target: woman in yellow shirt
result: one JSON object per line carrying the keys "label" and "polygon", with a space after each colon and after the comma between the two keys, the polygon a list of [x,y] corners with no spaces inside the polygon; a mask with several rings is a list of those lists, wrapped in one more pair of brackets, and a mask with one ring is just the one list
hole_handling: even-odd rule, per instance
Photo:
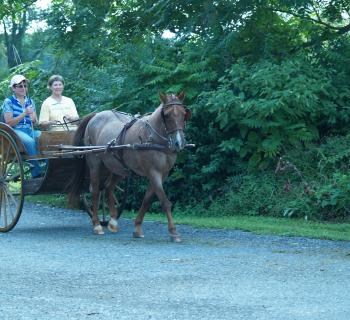
{"label": "woman in yellow shirt", "polygon": [[50,130],[54,130],[58,131],[65,130],[66,126],[63,128],[60,124],[68,123],[67,126],[69,130],[76,130],[77,126],[77,122],[73,122],[79,119],[76,107],[72,99],[62,95],[64,88],[64,80],[62,76],[58,75],[54,75],[49,78],[48,83],[48,88],[51,92],[51,96],[48,97],[43,103],[41,107],[39,119],[39,124],[44,128],[50,128]]}

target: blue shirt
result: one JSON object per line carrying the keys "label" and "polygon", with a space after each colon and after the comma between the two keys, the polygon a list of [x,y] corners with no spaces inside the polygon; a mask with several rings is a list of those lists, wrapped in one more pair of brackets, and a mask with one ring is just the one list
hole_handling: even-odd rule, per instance
{"label": "blue shirt", "polygon": [[[4,120],[4,114],[8,112],[12,113],[14,118],[15,118],[25,111],[25,108],[29,107],[33,107],[32,108],[34,112],[36,111],[34,102],[31,98],[25,97],[25,101],[23,107],[21,104],[14,95],[12,97],[6,98],[2,106],[2,117]],[[31,128],[32,126],[32,122],[30,118],[29,114],[28,114],[18,123],[12,128]]]}

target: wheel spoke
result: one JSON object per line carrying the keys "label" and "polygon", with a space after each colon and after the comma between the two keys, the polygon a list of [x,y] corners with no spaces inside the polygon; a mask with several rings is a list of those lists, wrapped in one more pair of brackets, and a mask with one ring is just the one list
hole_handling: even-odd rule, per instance
{"label": "wheel spoke", "polygon": [[11,217],[11,222],[10,222],[11,224],[14,219],[14,216],[12,211],[11,204],[9,198],[8,193],[5,193],[6,203],[7,201],[8,207],[8,214],[10,219]]}
{"label": "wheel spoke", "polygon": [[13,219],[14,219],[13,212],[12,214],[12,209],[10,200],[12,201],[12,205],[13,203],[15,208],[19,207],[18,206],[18,203],[16,199],[9,189],[7,187],[6,189],[6,193],[5,193],[8,200],[9,206],[11,209],[11,214]]}
{"label": "wheel spoke", "polygon": [[3,164],[4,160],[3,162],[4,158],[3,156],[4,154],[4,138],[5,137],[1,136],[1,174],[3,174],[4,168],[4,162]]}
{"label": "wheel spoke", "polygon": [[5,176],[4,172],[6,172],[7,165],[8,163],[8,159],[10,155],[10,150],[8,147],[6,154],[5,158],[4,156],[3,159],[3,164],[1,174],[2,172],[3,176]]}
{"label": "wheel spoke", "polygon": [[2,186],[0,189],[0,228],[1,226],[1,216],[2,212],[3,200],[3,196],[4,192]]}
{"label": "wheel spoke", "polygon": [[2,201],[4,212],[3,210],[4,223],[4,227],[7,227],[7,214],[6,210],[7,212],[6,208],[7,208],[5,196],[5,190],[3,193]]}
{"label": "wheel spoke", "polygon": [[[105,201],[104,192],[103,190],[99,195],[99,203],[97,215],[101,225],[106,226],[107,224],[107,220],[109,220],[109,212],[107,208]],[[91,193],[84,193],[83,196],[83,205],[88,214],[89,214],[90,218],[92,218],[93,206]]]}
{"label": "wheel spoke", "polygon": [[8,178],[9,173],[14,166],[17,162],[16,156],[15,155],[11,162],[9,166],[7,167],[4,175],[3,175],[6,180],[6,182],[12,181],[21,174],[19,173],[15,175],[10,178]]}
{"label": "wheel spoke", "polygon": [[112,195],[114,200],[117,207],[118,209],[120,206],[120,205],[119,201],[116,196],[114,192]]}
{"label": "wheel spoke", "polygon": [[16,140],[12,137],[11,133],[5,131],[0,128],[0,208],[0,232],[9,232],[16,224],[21,214],[24,200],[23,185],[24,176],[23,169],[23,164],[21,155],[16,144]]}

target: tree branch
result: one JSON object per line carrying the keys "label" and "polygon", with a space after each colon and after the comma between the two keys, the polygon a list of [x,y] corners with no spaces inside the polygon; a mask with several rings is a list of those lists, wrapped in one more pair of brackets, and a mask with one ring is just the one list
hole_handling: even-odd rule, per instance
{"label": "tree branch", "polygon": [[291,10],[287,10],[279,8],[273,7],[269,7],[268,9],[273,11],[277,13],[282,13],[287,14],[305,21],[308,21],[319,25],[324,27],[323,31],[319,37],[312,40],[304,43],[299,48],[295,48],[292,52],[294,52],[301,48],[305,48],[310,47],[318,43],[322,43],[323,42],[345,34],[350,31],[350,23],[344,26],[336,26],[324,21],[321,17],[314,3],[311,4],[313,10],[307,10],[308,14],[315,14],[317,18],[316,19],[308,15],[299,14]]}
{"label": "tree branch", "polygon": [[4,35],[6,48],[8,48],[9,42],[9,38],[5,22],[3,19],[2,23],[3,21]]}
{"label": "tree branch", "polygon": [[18,36],[21,38],[24,34],[27,28],[28,23],[27,22],[27,13],[24,11],[22,14],[22,20],[19,26],[18,31]]}
{"label": "tree branch", "polygon": [[[320,8],[318,5],[319,0],[317,1],[312,0],[310,4],[310,6],[304,6],[297,8],[293,11],[294,10],[290,10],[284,9],[280,7],[272,5],[267,5],[267,7],[266,8],[275,12],[284,13],[300,19],[303,20],[309,21],[314,23],[319,24],[333,30],[337,30],[342,29],[343,26],[337,26],[330,24],[330,23],[323,20],[320,13],[321,13]],[[298,12],[299,10],[299,13],[302,8],[304,10],[304,14],[299,14]],[[312,17],[313,13],[317,17],[315,18]]]}
{"label": "tree branch", "polygon": [[340,26],[334,26],[330,24],[323,21],[323,20],[319,18],[319,14],[316,12],[315,11],[316,16],[320,19],[315,19],[309,16],[301,15],[296,13],[292,11],[275,8],[271,8],[272,11],[281,13],[285,13],[301,19],[304,20],[305,20],[319,24],[333,30],[338,30],[343,28]]}

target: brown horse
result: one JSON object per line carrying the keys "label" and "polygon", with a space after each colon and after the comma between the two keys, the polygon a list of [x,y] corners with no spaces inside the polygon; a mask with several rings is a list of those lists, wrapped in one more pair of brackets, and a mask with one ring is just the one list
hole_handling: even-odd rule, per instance
{"label": "brown horse", "polygon": [[[172,218],[171,203],[164,192],[163,184],[175,162],[177,153],[185,147],[184,131],[186,122],[191,116],[191,112],[183,105],[184,93],[182,92],[177,96],[173,94],[160,94],[161,104],[154,112],[143,117],[134,119],[128,115],[119,112],[105,111],[85,117],[78,128],[74,138],[74,145],[97,146],[105,145],[110,146],[129,144],[150,147],[112,151],[96,154],[92,153],[85,155],[90,174],[90,189],[92,196],[92,220],[95,233],[100,234],[104,233],[97,216],[100,187],[100,172],[102,167],[106,168],[111,174],[104,184],[110,213],[110,220],[108,224],[108,229],[113,232],[118,232],[117,211],[115,204],[114,191],[117,184],[131,172],[148,178],[149,185],[135,221],[134,237],[143,238],[144,234],[141,226],[146,212],[150,207],[155,194],[159,199],[162,209],[166,214],[168,222],[168,229],[172,240],[176,242],[181,241]],[[80,188],[84,175],[84,170],[82,166],[75,174],[70,190],[69,199],[78,198],[81,192]]]}

